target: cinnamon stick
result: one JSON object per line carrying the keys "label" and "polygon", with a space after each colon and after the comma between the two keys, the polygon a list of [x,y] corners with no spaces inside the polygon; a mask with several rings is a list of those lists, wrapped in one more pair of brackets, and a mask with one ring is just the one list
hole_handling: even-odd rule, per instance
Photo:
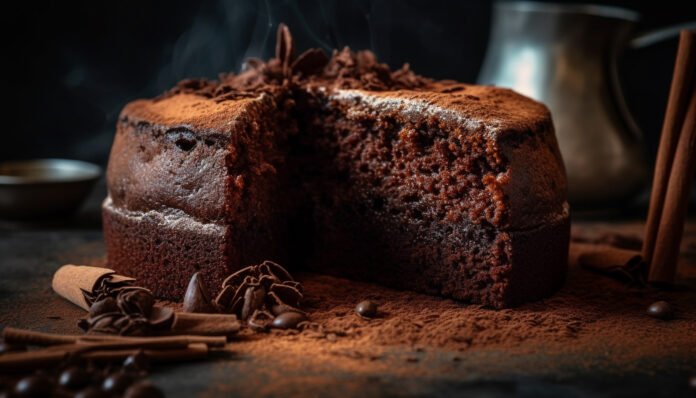
{"label": "cinnamon stick", "polygon": [[[696,84],[692,83],[691,87],[687,90],[690,96],[688,109],[678,142],[665,197],[665,205],[660,219],[658,233],[656,237],[653,256],[649,276],[649,282],[668,283],[673,282],[676,272],[679,252],[691,187],[696,169]],[[695,47],[692,53],[696,53]]]}
{"label": "cinnamon stick", "polygon": [[624,266],[627,264],[641,261],[641,254],[636,251],[618,248],[610,246],[594,246],[589,249],[583,251],[578,258],[578,263],[582,266],[597,269],[599,270],[619,266]]}
{"label": "cinnamon stick", "polygon": [[[11,353],[0,356],[0,371],[5,372],[15,372],[31,370],[39,368],[53,366],[58,364],[65,359],[68,354],[75,353],[68,350],[50,349],[43,349],[34,351],[15,353]],[[208,347],[204,344],[200,343],[196,343],[183,348],[162,350],[152,349],[144,350],[145,355],[154,362],[169,362],[199,359],[206,357],[209,353]],[[123,349],[121,350],[99,350],[82,353],[79,354],[81,358],[98,362],[105,362],[120,361],[131,355],[137,354],[141,349]]]}
{"label": "cinnamon stick", "polygon": [[154,337],[128,337],[116,335],[69,335],[46,333],[9,327],[6,327],[3,331],[3,339],[5,343],[15,345],[25,345],[48,346],[62,345],[83,343],[101,343],[105,342],[114,343],[125,343],[132,344],[136,347],[146,348],[151,344],[158,344],[162,342],[174,342],[178,344],[204,344],[212,348],[218,348],[226,346],[226,338],[223,336],[201,336],[185,335]]}
{"label": "cinnamon stick", "polygon": [[[696,40],[694,32],[684,30],[681,33],[666,112],[663,125],[655,167],[653,182],[643,244],[642,254],[645,261],[652,266],[656,263],[654,254],[655,246],[666,197],[668,183],[672,169],[674,156],[686,111],[689,97],[691,90],[687,89],[693,84],[693,72],[696,68]],[[663,272],[656,272],[655,277]]]}
{"label": "cinnamon stick", "polygon": [[237,333],[240,328],[240,324],[235,314],[205,314],[176,312],[170,333],[175,334],[186,334],[208,336],[229,336]]}
{"label": "cinnamon stick", "polygon": [[[156,350],[144,350],[145,355],[154,362],[161,362],[168,363],[178,361],[182,361],[199,359],[207,357],[210,351],[205,344],[196,343],[190,345],[186,348],[182,349]],[[118,351],[100,351],[90,352],[83,355],[84,359],[93,360],[99,362],[107,362],[115,360],[123,359],[131,355],[137,354],[140,350],[120,350]]]}
{"label": "cinnamon stick", "polygon": [[[154,350],[166,350],[186,348],[189,344],[185,342],[173,340],[174,341],[161,341],[149,342],[145,344],[134,342],[80,342],[73,344],[52,346],[37,351],[58,351],[68,354],[82,354],[97,351],[109,351],[130,350],[139,349],[143,350],[147,349]],[[29,352],[37,352],[36,350]]]}
{"label": "cinnamon stick", "polygon": [[611,278],[619,280],[635,287],[645,287],[647,276],[647,267],[640,254],[637,250],[624,249],[608,245],[573,243],[570,248],[570,255],[569,259],[584,268]]}
{"label": "cinnamon stick", "polygon": [[113,280],[113,284],[122,284],[133,283],[135,279],[117,274],[114,270],[106,268],[68,264],[60,267],[55,273],[52,280],[52,287],[55,292],[64,298],[87,311],[89,311],[90,305],[85,295],[93,292],[104,279]]}

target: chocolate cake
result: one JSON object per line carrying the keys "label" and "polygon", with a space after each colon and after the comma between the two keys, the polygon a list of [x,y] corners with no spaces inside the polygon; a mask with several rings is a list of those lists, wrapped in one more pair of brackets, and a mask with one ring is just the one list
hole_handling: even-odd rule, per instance
{"label": "chocolate cake", "polygon": [[506,89],[432,80],[415,75],[407,66],[393,72],[368,52],[335,51],[330,58],[319,50],[309,50],[295,59],[288,30],[281,26],[275,57],[267,62],[251,59],[240,74],[221,75],[218,81],[187,80],[158,98],[130,102],[120,114],[108,168],[108,196],[102,206],[109,267],[134,277],[162,298],[181,299],[190,276],[199,270],[210,290],[217,293],[225,276],[242,267],[270,259],[290,265],[501,308],[548,296],[561,286],[566,272],[569,235],[569,210],[566,198],[566,179],[549,112],[543,105]]}

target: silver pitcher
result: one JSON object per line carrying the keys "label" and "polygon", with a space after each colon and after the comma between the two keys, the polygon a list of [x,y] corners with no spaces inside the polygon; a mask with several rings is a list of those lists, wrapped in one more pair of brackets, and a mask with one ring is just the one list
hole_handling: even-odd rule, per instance
{"label": "silver pitcher", "polygon": [[[524,2],[498,2],[494,7],[492,30],[488,49],[478,83],[507,87],[545,103],[551,110],[561,151],[565,162],[569,183],[569,200],[577,208],[595,208],[623,202],[633,197],[643,188],[648,180],[648,166],[641,132],[628,112],[619,86],[616,64],[617,58],[626,46],[639,15],[632,11],[615,7]],[[679,26],[633,40],[634,44],[644,46],[678,31]]]}

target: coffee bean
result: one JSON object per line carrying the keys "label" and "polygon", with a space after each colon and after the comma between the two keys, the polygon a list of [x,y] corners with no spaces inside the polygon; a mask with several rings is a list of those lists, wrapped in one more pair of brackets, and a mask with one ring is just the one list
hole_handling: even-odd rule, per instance
{"label": "coffee bean", "polygon": [[141,350],[135,354],[129,356],[124,360],[123,367],[124,370],[130,372],[147,372],[150,367],[150,363],[149,359],[145,353]]}
{"label": "coffee bean", "polygon": [[148,382],[138,382],[127,390],[123,398],[165,398],[164,394],[159,388]]}
{"label": "coffee bean", "polygon": [[53,382],[46,375],[36,375],[28,376],[18,381],[14,389],[15,396],[22,397],[49,397],[53,389]]}
{"label": "coffee bean", "polygon": [[82,388],[86,386],[90,383],[91,379],[90,374],[85,370],[81,368],[77,367],[71,367],[64,370],[61,374],[59,378],[59,385],[68,389],[74,390]]}
{"label": "coffee bean", "polygon": [[102,390],[95,387],[88,387],[75,394],[74,398],[107,398],[113,396],[109,393],[106,393]]}
{"label": "coffee bean", "polygon": [[3,342],[0,342],[0,355],[7,354],[5,353],[17,352],[26,351],[26,347],[25,346],[17,345],[13,345],[7,344]]}
{"label": "coffee bean", "polygon": [[650,305],[647,310],[647,314],[652,317],[660,319],[667,320],[673,318],[674,312],[671,305],[664,301],[657,301]]}
{"label": "coffee bean", "polygon": [[364,300],[356,305],[355,312],[362,317],[367,318],[373,318],[377,315],[378,311],[378,305],[374,302],[370,300]]}
{"label": "coffee bean", "polygon": [[130,374],[124,373],[113,373],[104,380],[102,384],[102,390],[110,393],[117,394],[121,394],[134,382],[134,378]]}
{"label": "coffee bean", "polygon": [[286,312],[279,315],[273,319],[272,324],[272,328],[285,329],[293,329],[297,327],[299,323],[307,320],[307,318],[304,314],[296,312]]}

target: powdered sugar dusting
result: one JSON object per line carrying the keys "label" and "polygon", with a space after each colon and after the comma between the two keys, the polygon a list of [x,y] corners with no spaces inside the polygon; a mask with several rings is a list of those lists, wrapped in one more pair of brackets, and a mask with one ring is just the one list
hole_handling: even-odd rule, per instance
{"label": "powdered sugar dusting", "polygon": [[482,120],[463,116],[451,109],[447,109],[429,102],[417,99],[393,97],[377,97],[372,95],[368,92],[361,90],[338,90],[329,96],[331,99],[366,103],[378,110],[399,111],[409,117],[416,117],[421,118],[425,115],[438,117],[451,120],[460,124],[468,130],[477,130],[483,127],[485,132],[489,134],[495,134],[498,130],[496,121],[488,119],[485,124]]}
{"label": "powdered sugar dusting", "polygon": [[207,234],[217,236],[224,233],[226,226],[213,223],[204,223],[199,221],[182,211],[178,209],[169,208],[165,211],[154,210],[142,211],[136,211],[114,207],[110,196],[107,196],[102,205],[103,208],[111,212],[118,213],[122,216],[135,221],[150,220],[173,229],[183,229],[193,231],[200,234]]}

